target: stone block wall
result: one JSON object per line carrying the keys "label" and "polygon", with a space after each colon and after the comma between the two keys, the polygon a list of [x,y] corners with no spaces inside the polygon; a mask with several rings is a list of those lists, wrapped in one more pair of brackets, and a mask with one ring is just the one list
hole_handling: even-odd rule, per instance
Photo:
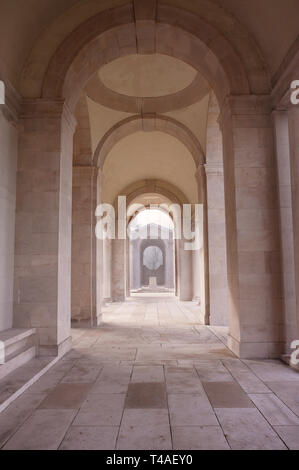
{"label": "stone block wall", "polygon": [[0,155],[0,253],[1,262],[0,265],[0,331],[11,328],[13,323],[13,279],[15,242],[14,244],[15,232],[15,215],[16,193],[16,177],[17,155],[18,139],[17,128],[8,121],[0,109],[0,146],[1,150]]}

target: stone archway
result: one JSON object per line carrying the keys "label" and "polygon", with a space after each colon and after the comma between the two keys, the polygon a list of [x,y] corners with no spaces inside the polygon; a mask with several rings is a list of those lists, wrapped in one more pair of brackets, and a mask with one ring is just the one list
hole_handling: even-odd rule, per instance
{"label": "stone archway", "polygon": [[[72,140],[75,124],[72,113],[82,90],[100,66],[117,57],[134,52],[151,53],[157,51],[185,60],[201,73],[213,89],[220,104],[223,144],[229,300],[230,346],[240,357],[274,357],[279,354],[282,342],[281,327],[281,316],[271,317],[272,306],[279,301],[280,264],[269,272],[268,267],[278,250],[279,245],[276,197],[269,197],[270,189],[275,187],[273,139],[268,75],[256,46],[246,32],[240,41],[243,32],[239,24],[233,35],[226,35],[213,19],[203,19],[188,11],[157,2],[139,1],[100,13],[78,27],[62,42],[53,56],[42,79],[43,85],[39,99],[26,99],[22,105],[20,135],[19,178],[26,174],[27,180],[38,178],[39,185],[29,192],[19,184],[16,229],[17,235],[23,231],[22,217],[26,216],[32,223],[26,233],[28,250],[24,262],[25,278],[16,269],[15,282],[18,301],[15,305],[15,326],[28,326],[38,311],[38,328],[41,346],[48,353],[63,353],[70,345],[70,272]],[[34,267],[36,250],[44,257],[43,276]],[[203,186],[204,174],[199,176]]]}
{"label": "stone archway", "polygon": [[176,120],[170,117],[156,114],[150,115],[136,115],[125,119],[119,122],[110,129],[103,137],[100,141],[93,155],[93,165],[102,170],[107,156],[113,147],[118,142],[125,137],[139,131],[161,131],[174,137],[181,141],[190,152],[193,158],[196,168],[205,163],[205,158],[204,153],[198,140],[188,128]]}
{"label": "stone archway", "polygon": [[[246,68],[225,37],[220,35],[212,26],[200,21],[198,17],[181,9],[159,4],[151,0],[150,8],[143,2],[134,2],[134,10],[128,5],[104,12],[92,18],[78,28],[64,41],[51,60],[44,78],[42,95],[47,98],[63,95],[70,98],[69,102],[72,108],[74,91],[82,89],[99,67],[108,61],[129,53],[153,53],[157,51],[161,53],[170,54],[191,64],[197,69],[202,68],[200,62],[205,63],[206,67],[204,71],[207,80],[212,86],[219,98],[228,93],[266,92],[269,85],[265,79],[263,65],[254,47],[247,48],[246,54],[242,56],[243,61],[253,60],[256,67],[256,73],[252,75],[250,84],[246,72]],[[148,21],[148,33],[143,37],[137,33],[142,21]],[[136,49],[136,35],[140,37]],[[223,50],[227,51],[224,59],[222,54]],[[219,41],[210,41],[212,36]],[[223,81],[220,86],[220,76]]]}

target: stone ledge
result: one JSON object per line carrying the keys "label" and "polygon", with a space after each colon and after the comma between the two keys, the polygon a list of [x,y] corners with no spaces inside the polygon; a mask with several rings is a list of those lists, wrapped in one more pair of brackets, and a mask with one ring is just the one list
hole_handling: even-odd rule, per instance
{"label": "stone ledge", "polygon": [[59,359],[59,357],[49,357],[47,358],[37,358],[33,359],[23,366],[17,369],[0,381],[0,413],[6,409],[9,405],[21,395],[47,372]]}

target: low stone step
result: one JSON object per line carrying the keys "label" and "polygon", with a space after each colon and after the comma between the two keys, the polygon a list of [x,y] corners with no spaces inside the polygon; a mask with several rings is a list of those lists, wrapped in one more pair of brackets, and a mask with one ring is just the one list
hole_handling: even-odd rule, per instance
{"label": "low stone step", "polygon": [[6,358],[6,362],[5,363],[0,365],[0,380],[2,379],[9,374],[10,374],[16,369],[17,369],[25,364],[36,356],[36,346],[29,346],[29,347],[21,349],[18,353],[16,353],[10,357]]}
{"label": "low stone step", "polygon": [[36,329],[33,328],[29,329],[17,329],[14,328],[0,332],[0,338],[2,349],[1,353],[4,354],[4,361],[5,363],[23,351],[26,350],[30,347],[36,346]]}
{"label": "low stone step", "polygon": [[36,329],[35,328],[23,329],[12,328],[0,332],[0,341],[1,341],[6,345],[4,346],[8,346],[23,339],[24,338],[32,335],[36,333]]}
{"label": "low stone step", "polygon": [[36,329],[33,328],[29,329],[19,329],[13,328],[0,332],[0,380],[4,378],[4,377],[34,358],[37,354],[37,344]]}
{"label": "low stone step", "polygon": [[30,360],[24,365],[15,370],[4,378],[0,380],[0,413],[12,403],[16,399],[45,374],[60,358],[58,357],[38,357]]}

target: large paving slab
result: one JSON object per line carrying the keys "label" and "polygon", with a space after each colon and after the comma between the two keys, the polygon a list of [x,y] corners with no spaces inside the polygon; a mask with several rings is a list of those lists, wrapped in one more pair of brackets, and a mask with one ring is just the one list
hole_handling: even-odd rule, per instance
{"label": "large paving slab", "polygon": [[222,408],[224,409],[218,408],[215,411],[230,447],[234,450],[282,450],[287,448],[274,430],[267,421],[256,408]]}
{"label": "large paving slab", "polygon": [[[199,324],[197,306],[191,302],[179,302],[173,298],[152,298],[141,297],[104,307],[103,325],[95,329],[74,329],[73,349],[31,386],[0,415],[0,448],[8,449],[117,450],[168,450],[277,449],[299,449],[299,374],[279,361],[246,361],[237,359],[226,346],[227,328],[207,327]],[[46,359],[40,359],[15,376],[8,377],[0,393],[0,398],[23,384],[25,379]]]}
{"label": "large paving slab", "polygon": [[26,421],[16,433],[8,442],[4,447],[5,450],[56,450],[59,446],[76,413],[76,410],[55,410],[51,409],[47,410],[43,410],[39,409],[33,413],[31,417]]}

